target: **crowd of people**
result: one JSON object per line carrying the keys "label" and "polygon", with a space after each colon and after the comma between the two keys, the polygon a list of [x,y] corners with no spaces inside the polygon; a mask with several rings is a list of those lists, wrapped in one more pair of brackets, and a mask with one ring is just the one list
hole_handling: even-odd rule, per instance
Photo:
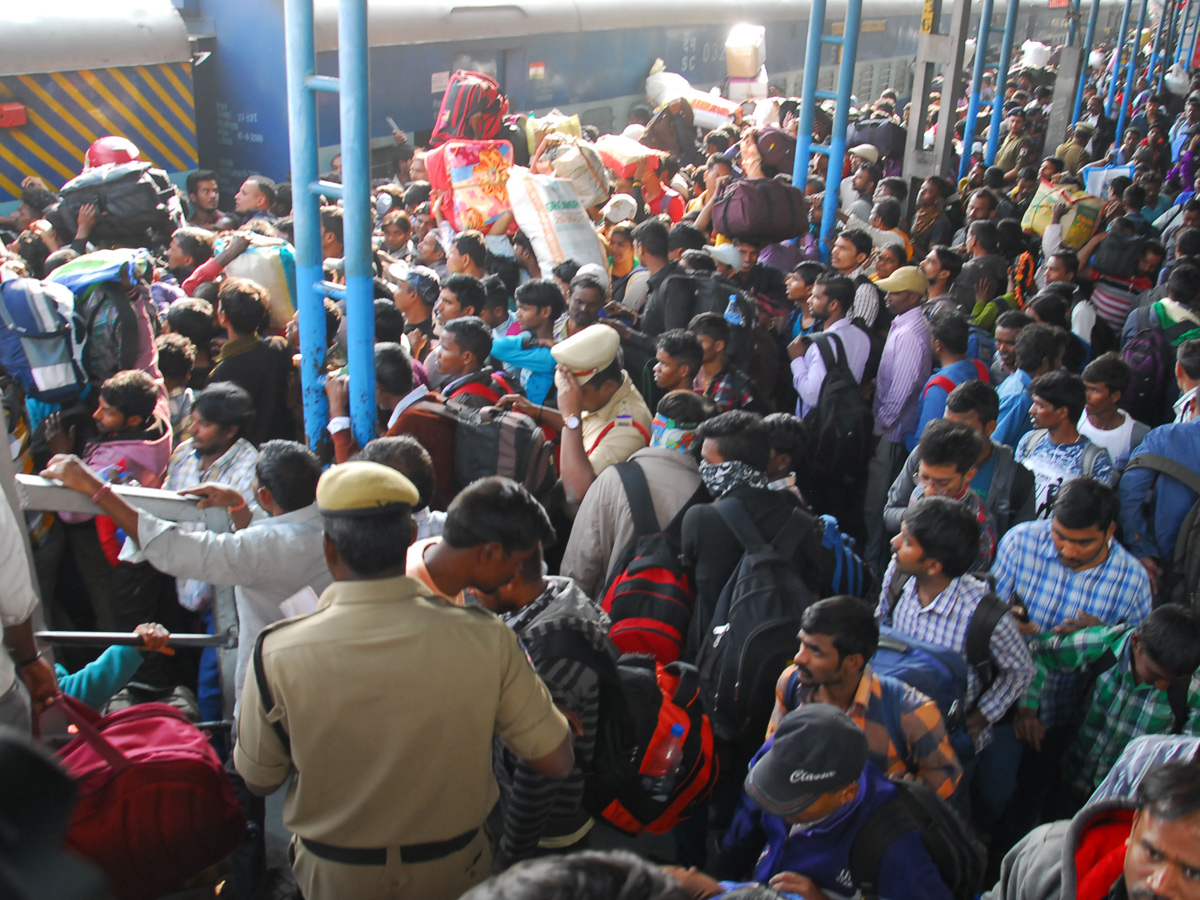
{"label": "crowd of people", "polygon": [[[454,231],[419,149],[400,134],[398,175],[373,187],[376,437],[359,447],[351,427],[342,302],[325,300],[327,440],[308,448],[300,400],[298,328],[266,286],[225,271],[264,238],[292,239],[291,186],[251,175],[227,209],[211,170],[187,178],[188,222],[149,254],[91,239],[103,212],[84,206],[70,235],[54,224],[55,190],[27,180],[0,273],[50,284],[78,259],[115,260],[87,326],[86,389],[74,404],[40,401],[10,372],[4,398],[15,463],[84,495],[100,513],[13,514],[0,503],[3,572],[0,722],[24,730],[62,691],[100,710],[113,698],[173,698],[201,720],[235,719],[226,768],[251,827],[221,896],[264,896],[263,797],[283,787],[294,880],[306,898],[852,897],[933,900],[991,888],[991,898],[1190,898],[1199,869],[1200,619],[1196,614],[1200,435],[1200,171],[1200,74],[1185,98],[1139,85],[1129,126],[1118,136],[1094,81],[1065,144],[1043,146],[1048,108],[1074,99],[1027,71],[984,89],[1006,112],[994,164],[974,159],[965,178],[899,179],[895,145],[855,144],[837,174],[819,154],[803,186],[811,216],[791,238],[771,243],[715,229],[713,209],[733,183],[773,178],[789,183],[748,123],[695,135],[700,159],[656,155],[637,182],[609,175],[609,197],[588,209],[608,265],[543,259],[508,212],[484,230]],[[744,640],[734,601],[780,591],[795,622],[785,657],[748,637],[738,649],[757,689],[737,723],[713,706],[715,782],[670,831],[675,867],[588,849],[609,842],[591,798],[615,697],[608,665],[621,632],[611,588],[641,577],[633,595],[676,603],[672,618],[643,609],[636,623],[706,683],[720,641]],[[214,594],[233,587],[238,631],[235,708],[223,704],[214,652],[169,654],[168,633],[213,630]],[[532,461],[464,484],[489,409],[498,409],[550,475],[535,485]],[[1074,208],[1059,202],[1037,232],[1021,223],[1039,191],[1085,191],[1089,170],[1115,167],[1093,236],[1066,227]],[[145,647],[50,659],[33,637],[37,599],[51,628],[137,632]],[[173,489],[229,514],[223,534],[153,516],[115,485]],[[341,207],[320,207],[326,277],[338,280],[345,255]],[[859,109],[860,122],[916,127],[892,90]],[[974,849],[987,848],[969,880],[945,870],[945,847]],[[819,213],[825,191],[838,192],[838,222],[822,262]],[[651,110],[636,106],[623,136],[641,139]],[[795,135],[795,104],[782,103],[774,126]],[[34,546],[32,580],[19,528]],[[934,102],[922,126],[945,120]]]}

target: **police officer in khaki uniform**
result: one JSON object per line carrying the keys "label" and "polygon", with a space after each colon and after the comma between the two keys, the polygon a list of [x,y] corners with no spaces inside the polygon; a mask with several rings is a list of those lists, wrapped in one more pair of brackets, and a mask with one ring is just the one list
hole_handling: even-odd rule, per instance
{"label": "police officer in khaki uniform", "polygon": [[560,469],[568,501],[578,503],[594,478],[608,466],[627,460],[634,452],[648,446],[653,417],[644,400],[622,368],[618,355],[621,336],[613,329],[601,323],[586,328],[554,346],[551,351],[559,366],[555,377],[559,415],[561,419],[561,448]]}
{"label": "police officer in khaki uniform", "polygon": [[[270,626],[257,643],[239,714],[235,765],[252,791],[263,796],[276,790],[294,773],[284,805],[284,823],[294,835],[291,848],[297,881],[307,900],[453,900],[489,875],[491,851],[482,825],[499,797],[491,766],[493,733],[538,771],[558,779],[569,775],[574,759],[568,725],[507,626],[484,609],[452,607],[423,584],[404,575],[406,550],[414,531],[410,512],[419,495],[411,482],[394,470],[372,462],[348,462],[324,473],[317,488],[317,502],[325,524],[324,554],[335,583],[322,593],[317,613]],[[527,550],[511,552],[514,569],[537,547],[535,537]]]}

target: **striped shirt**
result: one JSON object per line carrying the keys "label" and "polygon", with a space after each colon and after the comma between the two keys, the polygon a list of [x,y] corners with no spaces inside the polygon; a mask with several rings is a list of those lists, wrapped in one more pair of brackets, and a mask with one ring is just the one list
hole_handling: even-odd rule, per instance
{"label": "striped shirt", "polygon": [[919,306],[895,318],[891,324],[879,364],[874,402],[875,432],[888,442],[898,443],[915,429],[918,419],[921,392],[931,373],[932,359],[932,339],[930,326]]}
{"label": "striped shirt", "polygon": [[[1018,602],[1027,609],[1031,622],[1046,632],[1067,620],[1085,614],[1094,615],[1106,624],[1139,623],[1150,613],[1152,597],[1149,582],[1144,566],[1114,539],[1109,539],[1109,557],[1101,564],[1082,570],[1071,569],[1060,562],[1052,536],[1052,522],[1043,520],[1016,525],[1001,540],[993,570],[998,597],[1008,602]],[[1074,689],[1078,679],[1065,673],[1049,672],[1039,702],[1040,718],[1047,727],[1068,724],[1076,699]]]}
{"label": "striped shirt", "polygon": [[[917,578],[907,580],[893,610],[890,603],[889,588],[895,575],[895,563],[893,559],[884,577],[876,618],[908,636],[951,649],[965,656],[967,631],[973,613],[989,590],[987,581],[969,576],[957,578],[927,606],[922,606],[917,593]],[[998,623],[990,636],[989,649],[997,677],[985,688],[979,672],[973,667],[968,667],[967,705],[969,710],[979,710],[991,725],[997,723],[1022,695],[1034,677],[1034,665],[1014,619],[1006,614]],[[990,741],[991,735],[989,727],[984,729],[976,740],[976,748],[982,750]]]}
{"label": "striped shirt", "polygon": [[[1022,706],[1036,709],[1047,673],[1053,670],[1084,673],[1108,653],[1116,657],[1117,663],[1098,675],[1078,733],[1067,751],[1062,770],[1076,796],[1081,799],[1089,796],[1106,776],[1129,743],[1136,737],[1149,734],[1170,734],[1174,726],[1174,716],[1167,693],[1150,684],[1140,684],[1133,668],[1130,638],[1135,631],[1132,625],[1089,627],[1069,635],[1038,635],[1030,643],[1037,674],[1026,691]],[[1192,712],[1183,728],[1184,734],[1200,734],[1200,720],[1194,713],[1200,705],[1200,681],[1193,675],[1187,693],[1187,706]]]}
{"label": "striped shirt", "polygon": [[[880,771],[895,779],[913,775],[948,800],[961,779],[962,770],[949,741],[941,712],[935,701],[900,681],[900,724],[906,746],[896,747],[886,725],[882,682],[867,664],[863,670],[855,696],[846,712],[859,728],[866,733],[868,741],[868,758]],[[767,731],[767,739],[772,736],[783,716],[802,705],[818,701],[813,698],[816,687],[804,686],[796,676],[796,665],[786,668],[776,685],[776,703]]]}
{"label": "striped shirt", "polygon": [[1194,762],[1200,749],[1200,738],[1192,736],[1158,735],[1149,735],[1136,738],[1127,745],[1114,765],[1088,802],[1092,804],[1105,799],[1133,797],[1140,782],[1150,770],[1168,762]]}

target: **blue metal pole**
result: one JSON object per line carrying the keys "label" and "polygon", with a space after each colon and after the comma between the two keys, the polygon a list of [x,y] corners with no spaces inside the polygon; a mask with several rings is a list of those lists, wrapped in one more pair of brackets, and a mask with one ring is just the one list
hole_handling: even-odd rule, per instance
{"label": "blue metal pole", "polygon": [[[959,178],[965,177],[969,169],[976,130],[982,80],[993,12],[993,0],[984,0],[977,33],[974,65],[966,119],[964,125],[963,143],[960,161]],[[1006,79],[1007,70],[1001,69],[996,80],[997,92],[1003,98],[1002,81]],[[940,127],[953,127],[947,118],[939,117]],[[948,115],[953,116],[955,111],[951,110]]]}
{"label": "blue metal pole", "polygon": [[[842,53],[838,76],[836,107],[830,144],[828,174],[840,180],[843,170],[850,103],[853,92],[853,82],[859,33],[861,25],[862,0],[848,0],[842,38]],[[834,180],[829,177],[824,198],[820,244],[822,259],[828,263],[836,220],[838,191],[830,189]]]}
{"label": "blue metal pole", "polygon": [[1074,46],[1076,42],[1079,15],[1081,6],[1081,0],[1070,0],[1070,8],[1072,13],[1068,18],[1068,29],[1067,46]]}
{"label": "blue metal pole", "polygon": [[1123,132],[1132,109],[1134,84],[1136,76],[1140,37],[1144,26],[1149,0],[1142,0],[1137,27],[1129,61],[1126,70],[1126,83],[1120,111],[1118,116],[1115,141],[1119,147],[1123,136]]}
{"label": "blue metal pole", "polygon": [[1114,58],[1112,62],[1112,68],[1105,105],[1105,114],[1111,117],[1117,89],[1117,83],[1119,79],[1121,53],[1128,39],[1128,27],[1133,0],[1126,0],[1118,31],[1118,42]]}
{"label": "blue metal pole", "polygon": [[[1008,5],[998,71],[1006,74],[1010,68],[1017,23],[1019,0],[1008,0]],[[985,162],[988,166],[992,165],[998,150],[1000,126],[1003,119],[1003,111],[1002,92],[993,102],[988,139],[985,151]],[[1001,78],[997,77],[997,91],[1001,90],[1000,84]]]}
{"label": "blue metal pole", "polygon": [[318,180],[315,98],[304,81],[314,73],[315,59],[312,0],[287,0],[285,7],[286,70],[291,172],[296,189],[293,196],[297,305],[299,316],[302,397],[305,430],[309,444],[315,448],[324,439],[329,410],[323,387],[323,372],[326,344],[326,327],[322,297],[315,285],[323,277],[318,200],[306,187]]}
{"label": "blue metal pole", "polygon": [[1153,90],[1157,90],[1161,87],[1162,77],[1155,78],[1155,70],[1159,60],[1162,44],[1165,34],[1165,29],[1173,14],[1173,9],[1168,2],[1161,11],[1159,20],[1155,31],[1151,55],[1147,71],[1147,77],[1148,83]]}
{"label": "blue metal pole", "polygon": [[[826,0],[812,0],[805,56],[796,152],[793,175],[793,184],[804,191],[811,157],[812,136],[816,105],[822,44],[821,39],[824,28]],[[830,186],[827,181],[827,193]]]}
{"label": "blue metal pole", "polygon": [[1092,7],[1087,26],[1081,67],[1074,102],[1074,107],[1071,121],[1072,125],[1079,120],[1082,107],[1082,101],[1084,88],[1087,82],[1090,69],[1089,59],[1094,45],[1094,40],[1099,14],[1100,0],[1093,0]]}
{"label": "blue metal pole", "polygon": [[1187,0],[1187,4],[1184,8],[1181,20],[1181,26],[1178,30],[1174,59],[1174,63],[1179,63],[1183,60],[1187,45],[1186,36],[1192,24],[1193,11],[1197,6],[1194,0]]}
{"label": "blue metal pole", "polygon": [[367,0],[340,0],[338,9],[340,105],[340,125],[343,168],[343,207],[348,370],[350,381],[350,408],[352,429],[361,447],[375,436],[377,402],[375,391],[373,287],[371,260],[371,241],[368,101],[369,95],[367,20]]}

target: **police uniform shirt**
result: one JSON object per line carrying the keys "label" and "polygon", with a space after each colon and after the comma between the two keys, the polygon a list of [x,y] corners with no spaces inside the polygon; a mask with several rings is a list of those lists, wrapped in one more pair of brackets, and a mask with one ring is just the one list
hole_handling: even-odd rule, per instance
{"label": "police uniform shirt", "polygon": [[1032,140],[1026,132],[1020,135],[1009,133],[1001,144],[994,161],[995,165],[1007,171],[1029,164],[1032,160]]}
{"label": "police uniform shirt", "polygon": [[[451,607],[423,584],[406,576],[386,579],[336,582],[322,594],[317,613],[272,626],[263,643],[263,663],[274,706],[266,710],[252,670],[248,672],[239,719],[235,764],[248,783],[264,787],[279,786],[295,771],[284,805],[284,825],[299,836],[343,847],[385,847],[446,840],[482,825],[499,794],[492,770],[492,735],[496,734],[520,757],[537,759],[557,749],[569,729],[509,628],[485,609]],[[290,737],[289,754],[270,723],[279,722]]]}
{"label": "police uniform shirt", "polygon": [[[584,412],[581,418],[581,430],[583,443],[594,472],[597,476],[608,466],[625,461],[636,451],[647,446],[653,417],[640,393],[635,388],[628,374],[623,371],[621,384],[607,403],[595,412]],[[601,434],[611,422],[613,426],[601,438]]]}

